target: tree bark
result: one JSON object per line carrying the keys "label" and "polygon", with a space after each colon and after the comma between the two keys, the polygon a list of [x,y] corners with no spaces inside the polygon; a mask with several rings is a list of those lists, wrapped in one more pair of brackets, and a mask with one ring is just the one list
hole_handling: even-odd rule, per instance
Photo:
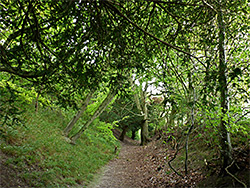
{"label": "tree bark", "polygon": [[37,114],[38,110],[39,104],[38,100],[40,95],[40,90],[37,94],[37,96],[35,102],[35,111]]}
{"label": "tree bark", "polygon": [[[185,148],[185,175],[189,174],[188,173],[188,147],[189,137],[193,128],[194,128],[194,113],[196,97],[195,94],[195,88],[193,86],[193,82],[192,77],[190,72],[188,75],[189,84],[188,91],[188,103],[193,102],[191,110],[191,113],[188,112],[187,117],[188,121],[187,122],[188,126],[190,123],[190,127],[189,127],[186,139]],[[194,68],[195,70],[195,65]]]}
{"label": "tree bark", "polygon": [[169,116],[168,122],[169,126],[174,126],[174,122],[175,116],[177,111],[175,102],[173,102],[175,101],[171,102],[171,106],[172,106],[170,115]]}
{"label": "tree bark", "polygon": [[122,132],[120,136],[119,135],[119,140],[124,141],[125,136],[128,129],[128,126],[126,125],[124,126],[123,127]]}
{"label": "tree bark", "polygon": [[142,108],[142,109],[144,116],[143,121],[141,127],[141,145],[145,145],[147,144],[149,140],[148,139],[148,112],[146,100],[146,95],[147,85],[146,83],[145,90],[146,91],[141,91]]}
{"label": "tree bark", "polygon": [[131,139],[135,140],[136,136],[136,130],[132,130],[132,132]]}
{"label": "tree bark", "polygon": [[76,141],[83,133],[95,119],[99,117],[100,115],[106,108],[113,99],[115,97],[116,93],[116,91],[115,90],[111,90],[107,96],[98,108],[91,117],[91,119],[87,122],[85,124],[76,134],[71,137],[71,143],[74,144],[75,144]]}
{"label": "tree bark", "polygon": [[218,17],[217,22],[218,20],[219,36],[219,75],[220,95],[220,102],[222,113],[221,112],[220,125],[220,134],[221,152],[222,156],[223,166],[225,168],[232,163],[232,148],[230,139],[230,135],[227,129],[228,122],[224,119],[227,115],[228,109],[227,92],[228,88],[227,87],[226,68],[227,68],[225,52],[225,28],[223,18],[223,14],[221,10],[221,7],[219,7],[218,12]]}
{"label": "tree bark", "polygon": [[[141,144],[142,146],[147,144],[149,140],[148,137],[148,112],[146,100],[146,92],[148,85],[148,83],[146,83],[144,90],[144,92],[141,87],[140,90],[140,98],[139,100],[139,96],[136,92],[134,95],[135,102],[138,110],[140,111],[143,116],[143,120],[141,124]],[[135,92],[135,86],[133,82],[132,77],[130,80],[132,86],[133,86]]]}
{"label": "tree bark", "polygon": [[64,130],[64,135],[67,136],[68,136],[73,127],[82,115],[83,113],[86,109],[90,101],[91,97],[92,97],[94,92],[92,91],[90,91],[90,92],[85,99],[82,106],[75,116],[73,118],[68,124],[66,128]]}
{"label": "tree bark", "polygon": [[[141,106],[139,97],[137,93],[135,93],[134,96],[135,102],[138,110],[142,113],[143,113],[142,107]],[[134,90],[135,92],[135,87]]]}

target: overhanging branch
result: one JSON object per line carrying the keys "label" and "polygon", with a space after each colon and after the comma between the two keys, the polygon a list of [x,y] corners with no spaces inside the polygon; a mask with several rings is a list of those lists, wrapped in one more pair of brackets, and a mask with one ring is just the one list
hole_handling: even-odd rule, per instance
{"label": "overhanging branch", "polygon": [[178,1],[170,1],[156,0],[146,0],[148,1],[157,3],[166,4],[171,4],[169,5],[173,4],[185,6],[201,6],[198,4],[190,3],[186,3]]}
{"label": "overhanging branch", "polygon": [[106,4],[115,12],[130,23],[130,24],[134,26],[145,34],[156,40],[169,47],[185,54],[196,59],[197,60],[201,63],[203,63],[198,59],[199,58],[181,49],[180,47],[176,46],[173,45],[157,37],[151,33],[148,32],[139,26],[134,22],[130,20],[130,19],[114,6],[109,2],[107,1],[105,1],[105,5]]}

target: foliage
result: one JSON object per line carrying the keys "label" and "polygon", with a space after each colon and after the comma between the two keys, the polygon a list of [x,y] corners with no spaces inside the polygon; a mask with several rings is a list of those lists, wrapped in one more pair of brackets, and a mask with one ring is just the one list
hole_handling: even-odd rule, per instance
{"label": "foliage", "polygon": [[[0,98],[1,104],[0,108],[1,126],[7,125],[24,124],[24,120],[22,120],[21,116],[24,111],[25,111],[26,105],[27,104],[34,104],[36,97],[38,94],[35,88],[30,86],[28,82],[22,79],[15,78],[9,75],[10,74],[1,73],[0,76],[0,91],[1,93]],[[47,98],[40,96],[42,97],[39,97],[37,102],[39,102],[40,106],[44,106],[51,105],[52,107],[51,101]]]}
{"label": "foliage", "polygon": [[122,96],[116,99],[114,103],[112,104],[111,108],[105,111],[100,117],[102,121],[108,122],[112,123],[112,122],[116,123],[119,127],[120,129],[124,129],[126,126],[128,129],[127,131],[131,130],[136,131],[141,128],[140,127],[142,120],[143,119],[134,102],[133,95],[132,95],[128,93],[127,94],[126,96]]}
{"label": "foliage", "polygon": [[[246,0],[232,1],[212,1],[184,0],[180,2],[176,1],[93,1],[48,1],[5,1],[0,3],[0,37],[0,51],[1,57],[0,72],[0,112],[1,124],[13,125],[18,122],[24,107],[20,104],[34,100],[37,95],[42,103],[48,103],[47,99],[51,97],[51,102],[65,109],[66,119],[74,114],[72,108],[77,109],[86,92],[92,89],[96,90],[96,103],[91,104],[81,120],[73,131],[77,131],[98,106],[105,96],[105,88],[119,88],[118,94],[125,98],[118,100],[107,110],[112,121],[104,116],[105,122],[119,121],[118,125],[127,124],[137,129],[140,119],[130,96],[126,96],[129,86],[127,77],[133,76],[140,79],[141,87],[146,82],[158,89],[164,98],[162,104],[151,109],[151,126],[156,127],[158,123],[164,129],[173,130],[177,127],[186,133],[192,125],[198,131],[200,137],[205,136],[205,142],[221,149],[221,138],[228,132],[241,135],[243,140],[247,137],[249,116],[250,71],[249,60],[250,49],[249,32],[249,4]],[[110,124],[98,123],[97,119],[94,126],[104,138],[111,139]],[[17,134],[12,127],[1,127],[1,134],[12,134]],[[92,139],[93,135],[86,132],[87,137]],[[121,111],[128,104],[129,110]],[[156,119],[160,113],[162,119]],[[36,131],[41,131],[39,126]]]}
{"label": "foliage", "polygon": [[14,101],[17,101],[18,97],[17,92],[18,91],[10,87],[8,83],[7,82],[4,86],[1,82],[0,89],[0,103],[1,101],[0,108],[0,114],[1,122],[0,120],[1,126],[4,126],[5,124],[11,126],[16,124],[20,124],[21,120],[20,117],[21,112],[22,114],[22,110],[16,107]]}
{"label": "foliage", "polygon": [[96,136],[102,138],[100,139],[104,139],[107,142],[114,144],[112,145],[117,145],[117,140],[113,134],[112,129],[117,128],[115,127],[119,126],[113,123],[111,123],[113,124],[104,122],[97,120],[100,121],[96,123],[97,125],[96,127],[98,134],[96,134]]}
{"label": "foliage", "polygon": [[20,175],[31,187],[66,186],[73,186],[79,184],[83,185],[91,181],[94,173],[114,156],[114,145],[118,146],[118,142],[110,134],[106,134],[107,130],[105,125],[97,120],[95,122],[98,126],[88,129],[83,138],[79,140],[79,144],[74,146],[67,143],[66,138],[62,136],[62,126],[65,126],[65,118],[60,111],[54,111],[47,109],[43,109],[39,111],[39,114],[30,113],[30,105],[29,107],[29,111],[25,113],[27,119],[29,119],[26,125],[26,128],[22,127],[17,128],[7,127],[4,128],[4,134],[0,136],[6,141],[1,143],[1,150],[7,155],[11,156],[6,163],[6,165],[16,164],[17,168],[23,169]]}

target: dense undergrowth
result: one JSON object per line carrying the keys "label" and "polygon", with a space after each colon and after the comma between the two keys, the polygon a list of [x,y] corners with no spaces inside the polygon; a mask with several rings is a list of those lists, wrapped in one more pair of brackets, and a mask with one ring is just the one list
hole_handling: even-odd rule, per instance
{"label": "dense undergrowth", "polygon": [[[25,126],[4,126],[0,127],[1,131],[1,158],[2,174],[6,173],[13,178],[2,177],[1,186],[6,187],[28,186],[29,187],[60,187],[75,186],[79,185],[83,186],[92,180],[93,176],[100,167],[106,164],[109,160],[115,156],[114,150],[115,146],[119,147],[119,143],[111,136],[109,136],[111,131],[107,134],[108,129],[105,129],[106,124],[97,120],[93,124],[82,136],[78,141],[76,145],[72,145],[68,143],[68,139],[63,134],[63,129],[67,124],[72,115],[69,111],[65,111],[53,110],[49,108],[40,109],[36,114],[33,107],[28,106],[28,110],[24,114]],[[5,169],[10,172],[4,172]],[[79,124],[84,123],[79,121]],[[11,173],[9,169],[12,169]]]}

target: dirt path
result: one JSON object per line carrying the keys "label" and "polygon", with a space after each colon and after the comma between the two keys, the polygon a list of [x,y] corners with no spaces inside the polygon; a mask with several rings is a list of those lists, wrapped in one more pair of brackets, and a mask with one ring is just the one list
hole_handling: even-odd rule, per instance
{"label": "dirt path", "polygon": [[123,188],[128,188],[137,187],[140,183],[140,176],[138,176],[139,170],[137,166],[140,163],[137,163],[138,159],[143,152],[143,147],[138,146],[131,143],[121,143],[121,150],[118,157],[109,162],[109,164],[105,166],[101,174],[96,183],[92,183],[89,187],[90,188]]}
{"label": "dirt path", "polygon": [[190,171],[190,174],[193,174],[193,177],[189,176],[182,179],[171,170],[168,164],[169,159],[174,156],[175,150],[170,148],[162,144],[162,141],[159,142],[155,141],[150,142],[147,146],[139,146],[139,144],[129,138],[125,138],[125,143],[121,141],[121,150],[118,157],[109,162],[101,171],[92,183],[87,188],[149,188],[153,187],[157,188],[174,187],[195,187],[197,180],[203,179],[201,174],[194,171]]}

